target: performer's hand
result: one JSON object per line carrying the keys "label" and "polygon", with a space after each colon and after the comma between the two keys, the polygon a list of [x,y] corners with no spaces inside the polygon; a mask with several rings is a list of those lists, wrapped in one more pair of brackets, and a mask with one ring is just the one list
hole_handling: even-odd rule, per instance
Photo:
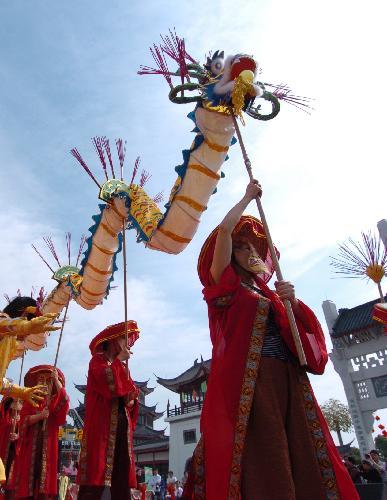
{"label": "performer's hand", "polygon": [[13,441],[11,442],[18,440],[19,437],[17,433],[10,433],[9,436],[10,441]]}
{"label": "performer's hand", "polygon": [[19,399],[28,401],[31,405],[37,407],[39,402],[43,401],[45,396],[47,395],[47,386],[39,385],[31,388],[25,387],[27,388],[12,385],[9,390],[9,395],[15,399]]}
{"label": "performer's hand", "polygon": [[246,189],[245,198],[249,200],[250,201],[257,198],[262,196],[262,188],[260,184],[256,179],[248,184]]}
{"label": "performer's hand", "polygon": [[130,356],[130,352],[128,348],[127,347],[123,347],[117,357],[119,360],[123,361],[128,360]]}
{"label": "performer's hand", "polygon": [[63,387],[61,382],[60,382],[57,369],[55,368],[53,371],[53,377],[55,385],[58,391],[60,391],[62,388]]}
{"label": "performer's hand", "polygon": [[49,414],[49,411],[47,407],[45,407],[42,411],[40,415],[41,415],[42,419],[44,419],[48,418]]}
{"label": "performer's hand", "polygon": [[274,283],[274,285],[277,293],[281,300],[289,300],[293,306],[297,304],[297,300],[295,294],[294,286],[291,282],[283,281],[278,281]]}
{"label": "performer's hand", "polygon": [[19,320],[18,318],[14,320],[15,324],[15,328],[17,337],[22,338],[32,334],[39,334],[58,330],[60,327],[53,326],[52,324],[55,319],[58,315],[57,313],[47,313],[47,314],[27,320]]}

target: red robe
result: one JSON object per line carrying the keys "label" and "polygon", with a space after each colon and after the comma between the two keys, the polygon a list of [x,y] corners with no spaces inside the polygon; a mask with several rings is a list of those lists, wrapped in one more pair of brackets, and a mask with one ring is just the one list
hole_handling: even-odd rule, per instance
{"label": "red robe", "polygon": [[6,466],[10,444],[9,435],[11,433],[13,425],[12,412],[13,410],[9,407],[5,412],[3,406],[1,407],[0,422],[0,457],[3,462],[4,466]]}
{"label": "red robe", "polygon": [[[5,468],[7,481],[14,461],[15,449],[17,442],[11,442],[9,438],[11,432],[17,432],[17,427],[13,428],[14,424],[12,415],[14,410],[9,406],[5,411],[5,400],[3,397],[0,407],[0,458],[3,462]],[[8,485],[5,482],[5,489],[9,489]],[[1,494],[0,498],[4,498]]]}
{"label": "red robe", "polygon": [[[117,428],[119,398],[124,397],[132,393],[130,399],[137,398],[138,390],[131,378],[127,374],[124,364],[117,358],[111,364],[103,353],[97,353],[92,358],[89,365],[86,394],[86,409],[85,422],[77,481],[80,485],[95,486],[111,486]],[[130,407],[125,403],[125,411],[128,424],[127,438],[129,455],[129,469],[128,473],[129,487],[136,487],[137,483],[133,447],[133,433],[135,429],[138,413],[138,404],[137,399],[134,406]]]}
{"label": "red robe", "polygon": [[[26,402],[23,405],[20,421],[20,435],[17,453],[11,477],[11,484],[15,491],[15,498],[31,497],[37,494],[34,478],[35,471],[40,470],[38,489],[40,494],[55,496],[57,491],[58,445],[58,428],[65,423],[69,407],[69,399],[63,386],[60,391],[53,397],[49,405],[49,416],[44,427],[43,420],[28,426],[28,421],[31,416],[41,412],[45,408],[45,401],[37,408]],[[39,437],[41,437],[42,451],[41,456],[38,456],[39,449]]]}
{"label": "red robe", "polygon": [[[260,280],[256,280],[265,297],[260,299],[240,284],[240,280],[230,264],[224,271],[219,284],[215,285],[209,275],[203,293],[208,305],[210,330],[213,349],[211,368],[206,397],[201,419],[202,438],[194,453],[189,479],[184,490],[184,499],[239,500],[243,448],[265,332],[269,299],[282,337],[293,354],[297,356],[283,304],[277,295]],[[302,381],[305,409],[316,451],[316,456],[327,493],[327,499],[356,500],[358,495],[337,451],[327,426],[316,401],[306,373]],[[306,319],[305,323],[297,322],[308,363],[308,371],[322,375],[328,358],[323,332],[316,317],[308,307],[300,302],[300,306]]]}

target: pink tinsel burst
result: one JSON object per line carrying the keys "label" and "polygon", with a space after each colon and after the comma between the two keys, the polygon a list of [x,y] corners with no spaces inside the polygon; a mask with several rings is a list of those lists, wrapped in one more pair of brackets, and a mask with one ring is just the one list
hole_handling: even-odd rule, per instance
{"label": "pink tinsel burst", "polygon": [[65,234],[66,244],[68,260],[68,265],[70,265],[71,259],[71,234],[72,233],[68,232],[66,233]]}
{"label": "pink tinsel burst", "polygon": [[83,234],[81,237],[78,253],[76,262],[75,266],[77,267],[79,262],[80,257],[82,253],[84,246],[86,242],[86,235]]}
{"label": "pink tinsel burst", "polygon": [[161,203],[164,199],[164,192],[162,191],[158,193],[151,199],[157,204]]}
{"label": "pink tinsel burst", "polygon": [[92,142],[96,151],[102,166],[106,179],[107,180],[109,180],[107,172],[107,167],[105,158],[104,149],[106,138],[104,137],[94,137],[93,139],[92,137]]}
{"label": "pink tinsel burst", "polygon": [[313,110],[310,104],[311,98],[294,95],[291,90],[287,84],[269,84],[265,83],[265,85],[274,89],[272,93],[276,97],[280,100],[284,101],[309,114],[311,114],[309,110]]}
{"label": "pink tinsel burst", "polygon": [[51,266],[48,263],[37,249],[35,246],[36,245],[31,244],[32,247],[41,259],[52,272],[54,274],[55,272]]}
{"label": "pink tinsel burst", "polygon": [[132,176],[130,183],[130,188],[133,185],[135,177],[136,177],[141,160],[140,157],[137,157],[135,161],[135,164],[133,169]]}
{"label": "pink tinsel burst", "polygon": [[104,140],[104,146],[109,162],[112,175],[113,179],[115,179],[115,175],[114,168],[112,160],[110,145],[109,141],[110,140],[105,137]]}
{"label": "pink tinsel burst", "polygon": [[175,31],[169,30],[169,35],[164,36],[160,35],[163,43],[161,46],[161,50],[171,58],[178,64],[180,72],[181,82],[184,85],[184,78],[187,78],[188,83],[190,80],[186,60],[187,55],[192,61],[192,57],[188,55],[185,48],[185,43],[184,39],[179,37]]}
{"label": "pink tinsel burst", "polygon": [[71,153],[74,157],[80,164],[82,167],[96,184],[101,190],[101,186],[83,159],[77,148],[72,148]]}
{"label": "pink tinsel burst", "polygon": [[151,175],[148,171],[144,170],[143,169],[141,173],[140,182],[139,184],[142,188],[148,182],[151,177]]}
{"label": "pink tinsel burst", "polygon": [[158,69],[153,68],[146,66],[141,65],[138,73],[139,75],[150,74],[156,74],[161,75],[165,78],[169,85],[172,90],[173,86],[171,77],[172,74],[169,69],[164,55],[161,48],[160,49],[155,43],[152,48],[154,49],[150,48],[151,54],[158,68]]}
{"label": "pink tinsel burst", "polygon": [[121,180],[123,180],[123,169],[126,151],[126,141],[122,141],[124,140],[120,138],[116,139],[116,143],[117,151],[118,156],[120,165],[120,170]]}
{"label": "pink tinsel burst", "polygon": [[39,291],[38,295],[36,299],[37,305],[37,309],[40,314],[41,314],[41,310],[45,299],[47,297],[47,293],[45,293],[44,287],[41,287]]}
{"label": "pink tinsel burst", "polygon": [[57,254],[52,238],[49,236],[45,237],[43,237],[43,240],[51,253],[53,257],[59,266],[60,267],[62,267]]}

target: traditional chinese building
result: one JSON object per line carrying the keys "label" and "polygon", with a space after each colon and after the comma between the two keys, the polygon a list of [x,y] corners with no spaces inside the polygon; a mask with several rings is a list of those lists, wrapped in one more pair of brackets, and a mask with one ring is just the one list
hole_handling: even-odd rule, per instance
{"label": "traditional chinese building", "polygon": [[186,462],[191,456],[200,437],[200,418],[206,392],[211,360],[204,361],[202,357],[200,361],[196,359],[193,365],[187,370],[173,379],[157,378],[158,383],[168,389],[180,395],[180,405],[171,407],[168,401],[166,422],[170,423],[169,457],[169,467],[179,479],[183,476]]}
{"label": "traditional chinese building", "polygon": [[374,420],[373,411],[387,407],[387,337],[384,333],[382,325],[372,319],[373,306],[381,299],[377,299],[357,306],[350,309],[337,309],[335,304],[329,300],[324,301],[322,305],[326,321],[333,345],[333,350],[329,355],[335,369],[342,381],[348,402],[350,412],[361,454],[363,455],[375,447],[372,435]]}
{"label": "traditional chinese building", "polygon": [[[133,439],[137,467],[141,469],[145,466],[158,468],[160,473],[166,474],[168,470],[169,436],[165,436],[165,430],[154,430],[154,421],[160,418],[165,413],[156,411],[156,405],[152,406],[147,406],[145,402],[145,397],[153,392],[154,388],[148,387],[148,382],[134,382],[140,391],[139,400],[139,414]],[[70,410],[69,415],[73,420],[76,427],[80,429],[83,428],[85,415],[85,403],[79,400],[79,405],[74,409]],[[74,385],[85,397],[86,393],[86,385]]]}

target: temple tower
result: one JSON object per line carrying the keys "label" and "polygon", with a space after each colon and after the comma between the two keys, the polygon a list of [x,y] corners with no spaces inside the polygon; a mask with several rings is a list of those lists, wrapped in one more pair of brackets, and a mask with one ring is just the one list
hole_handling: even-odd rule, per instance
{"label": "temple tower", "polygon": [[169,467],[179,479],[183,476],[186,462],[192,455],[197,443],[200,438],[200,418],[206,392],[211,360],[204,361],[202,357],[200,361],[196,360],[192,366],[187,370],[173,379],[166,379],[158,377],[157,382],[168,389],[180,395],[180,406],[171,407],[168,401],[166,422],[170,423],[169,462]]}
{"label": "temple tower", "polygon": [[335,304],[329,300],[324,301],[322,306],[334,349],[329,355],[335,369],[342,381],[361,454],[363,455],[374,447],[372,432],[374,422],[373,411],[387,407],[387,335],[383,333],[383,326],[372,319],[373,305],[381,300],[379,299],[348,309],[341,309],[337,312]]}

